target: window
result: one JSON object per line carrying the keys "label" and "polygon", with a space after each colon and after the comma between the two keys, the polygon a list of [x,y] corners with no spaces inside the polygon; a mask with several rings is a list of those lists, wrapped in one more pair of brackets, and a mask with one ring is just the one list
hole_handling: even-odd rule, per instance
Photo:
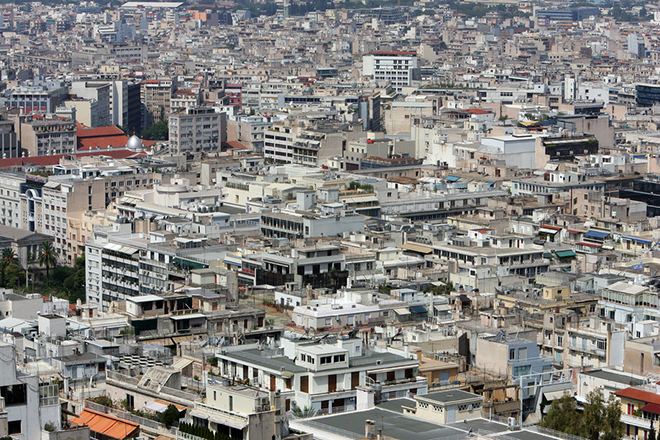
{"label": "window", "polygon": [[597,341],[597,348],[601,350],[605,350],[606,348],[606,341],[602,341],[601,340]]}
{"label": "window", "polygon": [[309,377],[307,376],[301,376],[300,381],[300,391],[304,393],[308,393],[309,391]]}
{"label": "window", "polygon": [[0,396],[4,398],[6,406],[19,405],[23,405],[27,403],[26,388],[26,384],[18,384],[14,385],[5,386],[0,388]]}
{"label": "window", "polygon": [[509,358],[509,360],[514,360],[515,358],[515,349],[510,349]]}
{"label": "window", "polygon": [[321,365],[328,364],[332,363],[332,356],[322,356],[320,359],[320,363]]}
{"label": "window", "polygon": [[8,433],[9,435],[16,434],[20,434],[22,431],[21,420],[16,420],[18,421],[9,421],[8,424]]}
{"label": "window", "polygon": [[338,355],[334,355],[334,362],[344,362],[345,360],[345,356],[344,354],[340,354]]}

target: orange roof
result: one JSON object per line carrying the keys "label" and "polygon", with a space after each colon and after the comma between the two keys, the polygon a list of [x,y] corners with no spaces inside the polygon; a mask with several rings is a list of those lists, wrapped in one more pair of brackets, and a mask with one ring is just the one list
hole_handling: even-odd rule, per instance
{"label": "orange roof", "polygon": [[173,403],[158,399],[153,400],[166,406],[173,405],[180,411],[185,411],[187,408],[185,406],[179,405]]}
{"label": "orange roof", "polygon": [[78,138],[104,137],[113,136],[125,136],[124,132],[116,126],[112,126],[92,128],[85,127],[84,125],[79,123],[77,127],[77,134]]}
{"label": "orange roof", "polygon": [[[99,150],[89,151],[68,155],[63,154],[57,155],[12,158],[4,159],[0,159],[0,169],[17,166],[51,166],[59,164],[61,159],[66,156],[84,157],[99,156],[107,156],[116,159],[143,157],[148,155],[143,152],[135,152],[124,148],[120,150]],[[154,145],[153,141],[148,144],[144,140],[143,143],[145,146]]]}
{"label": "orange roof", "polygon": [[478,108],[473,108],[466,110],[468,113],[475,114],[488,114],[493,113],[492,111]]}
{"label": "orange roof", "polygon": [[241,142],[237,141],[229,141],[225,143],[231,147],[231,148],[236,149],[247,149]]}
{"label": "orange roof", "polygon": [[84,409],[79,416],[71,420],[71,424],[79,426],[88,426],[92,432],[98,433],[113,439],[122,440],[131,437],[139,429],[139,425],[134,423],[123,420],[112,416],[88,409]]}
{"label": "orange roof", "polygon": [[618,391],[617,390],[616,395],[618,396],[640,401],[648,403],[653,403],[660,404],[660,395],[655,393],[634,388],[629,387]]}

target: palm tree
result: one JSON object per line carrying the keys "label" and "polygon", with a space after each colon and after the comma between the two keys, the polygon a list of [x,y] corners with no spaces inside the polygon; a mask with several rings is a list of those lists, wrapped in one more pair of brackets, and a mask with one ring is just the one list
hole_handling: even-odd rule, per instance
{"label": "palm tree", "polygon": [[37,258],[39,265],[46,268],[47,284],[49,284],[49,274],[50,268],[56,266],[58,259],[58,251],[53,245],[51,241],[46,241],[40,244],[39,251],[38,258]]}
{"label": "palm tree", "polygon": [[6,271],[7,267],[11,264],[17,264],[17,259],[16,254],[12,248],[6,248],[2,250],[1,259],[1,281],[2,287],[6,287]]}

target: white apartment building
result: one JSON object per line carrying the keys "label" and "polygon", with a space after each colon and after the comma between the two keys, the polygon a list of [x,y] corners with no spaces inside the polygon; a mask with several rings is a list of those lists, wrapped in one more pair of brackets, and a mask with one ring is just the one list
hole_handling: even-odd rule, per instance
{"label": "white apartment building", "polygon": [[265,159],[289,163],[293,163],[293,147],[296,136],[296,132],[293,127],[278,125],[270,128],[264,135],[264,146],[263,151]]}
{"label": "white apartment building", "polygon": [[[48,423],[59,428],[61,423],[61,408],[59,404],[59,394],[58,385],[40,384],[39,377],[35,375],[18,374],[17,365],[23,361],[16,358],[16,349],[13,345],[2,342],[0,346],[0,357],[4,360],[0,364],[0,394],[3,398],[4,410],[0,419],[6,419],[7,434],[17,440],[29,440],[41,438],[41,429]],[[0,420],[0,426],[4,425],[3,420]]]}
{"label": "white apartment building", "polygon": [[66,107],[76,107],[76,116],[77,122],[80,122],[90,127],[102,127],[111,125],[112,120],[111,115],[111,99],[112,85],[108,82],[99,82],[77,81],[72,83],[70,88],[71,100],[65,102]]}
{"label": "white apartment building", "polygon": [[378,81],[388,81],[400,92],[403,87],[410,86],[413,80],[418,78],[418,62],[416,52],[398,51],[375,51],[363,57],[363,75],[372,77]]}
{"label": "white apartment building", "polygon": [[25,182],[25,175],[9,173],[0,173],[0,225],[13,226],[11,227],[22,228],[21,213],[21,204],[20,200],[21,184]]}
{"label": "white apartment building", "polygon": [[323,414],[356,410],[366,398],[367,389],[380,382],[382,389],[381,394],[383,400],[405,397],[411,394],[425,394],[428,390],[427,378],[418,374],[419,360],[414,356],[405,356],[389,351],[365,347],[362,339],[353,334],[338,338],[326,338],[322,340],[281,338],[281,348],[261,350],[248,346],[239,346],[224,348],[217,354],[221,376],[249,381],[251,386],[274,391],[279,389],[285,401],[285,410],[290,410],[294,403],[301,408],[309,407]]}
{"label": "white apartment building", "polygon": [[196,107],[198,108],[187,108],[179,113],[170,116],[169,121],[169,139],[171,151],[175,153],[219,151],[223,142],[226,142],[226,132],[227,122],[225,113],[218,113],[212,108]]}

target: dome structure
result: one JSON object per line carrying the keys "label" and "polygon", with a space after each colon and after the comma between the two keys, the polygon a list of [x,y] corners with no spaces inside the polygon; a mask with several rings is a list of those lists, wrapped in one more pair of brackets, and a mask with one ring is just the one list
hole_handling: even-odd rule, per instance
{"label": "dome structure", "polygon": [[134,150],[142,149],[143,147],[142,140],[141,142],[140,138],[135,135],[132,135],[127,142],[126,147],[127,149]]}

